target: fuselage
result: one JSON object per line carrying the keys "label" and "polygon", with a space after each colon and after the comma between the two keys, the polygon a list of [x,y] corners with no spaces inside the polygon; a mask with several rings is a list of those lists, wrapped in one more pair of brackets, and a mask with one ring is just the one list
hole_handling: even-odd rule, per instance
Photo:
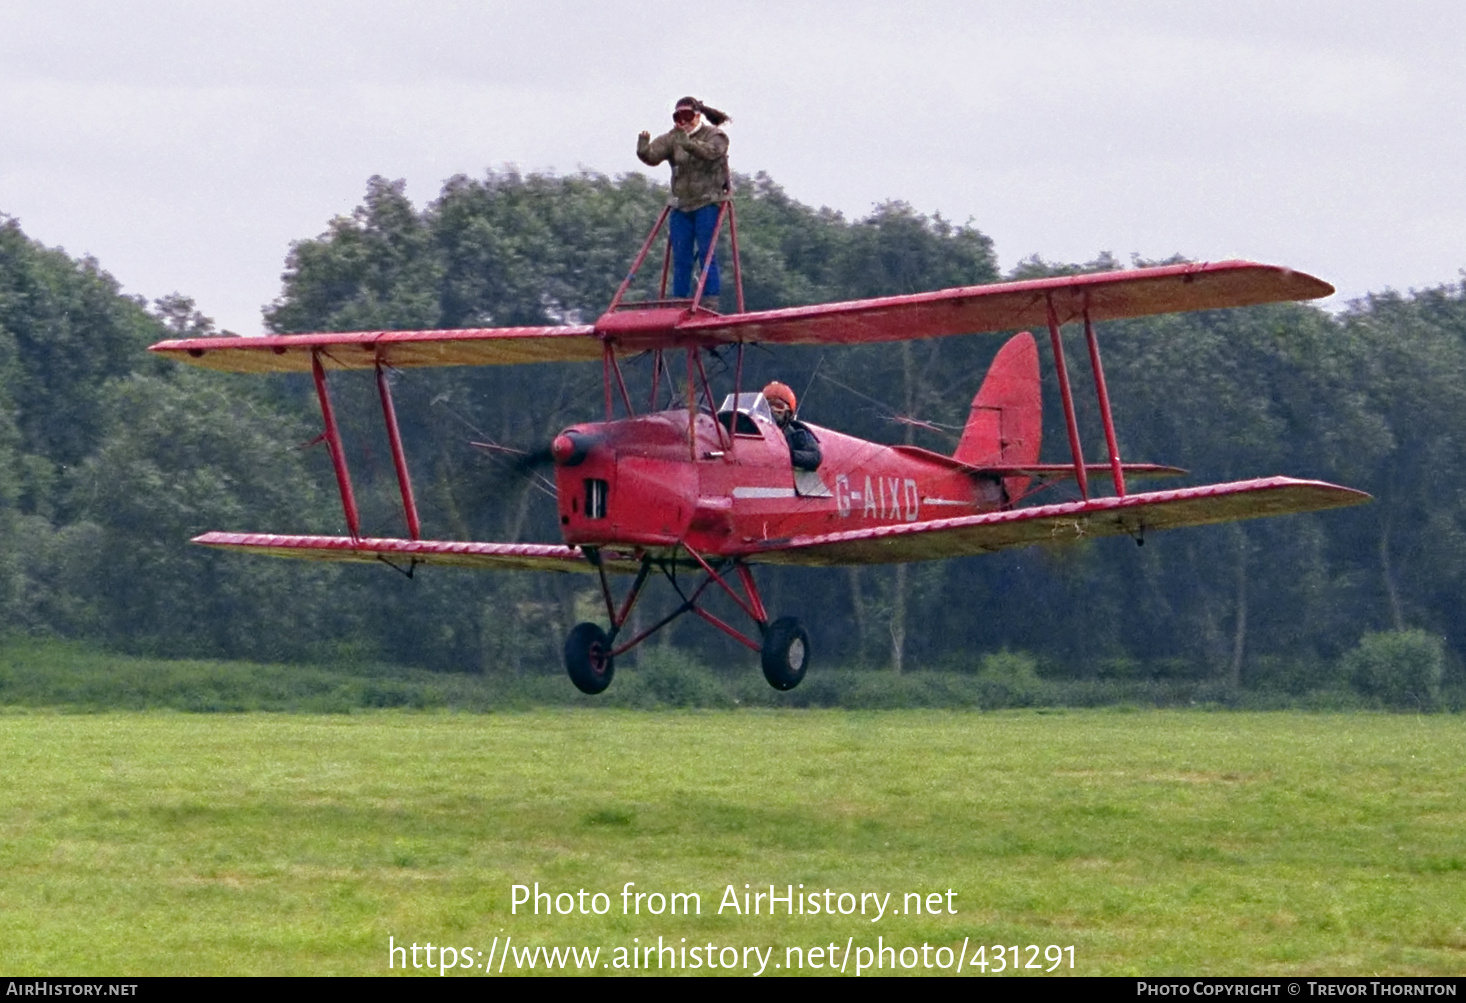
{"label": "fuselage", "polygon": [[620,546],[662,551],[685,545],[705,554],[733,556],[762,550],[790,538],[974,514],[1005,507],[1010,501],[1000,480],[978,474],[949,458],[910,447],[889,447],[811,425],[824,455],[818,471],[795,471],[782,430],[758,407],[712,415],[699,411],[690,422],[687,409],[663,411],[617,421],[571,426],[556,441],[558,504],[561,529],[567,545]]}

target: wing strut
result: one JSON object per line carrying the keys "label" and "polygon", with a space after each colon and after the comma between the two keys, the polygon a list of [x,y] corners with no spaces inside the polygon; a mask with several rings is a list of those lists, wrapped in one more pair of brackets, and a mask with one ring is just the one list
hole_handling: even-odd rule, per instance
{"label": "wing strut", "polygon": [[1063,406],[1076,479],[1082,499],[1089,500],[1087,474],[1080,441],[1074,404],[1060,333],[1060,326],[1051,293],[1046,298],[1047,320]]}
{"label": "wing strut", "polygon": [[1114,486],[1117,496],[1124,498],[1127,493],[1111,410],[1109,397],[1093,322],[1091,318],[1087,292],[1084,307],[1084,325],[1101,416],[1105,432]]}
{"label": "wing strut", "polygon": [[[1090,309],[1089,294],[1085,291],[1082,307],[1082,317],[1100,414],[1105,434],[1111,472],[1117,497],[1125,498],[1127,494],[1123,469],[1101,357]],[[1075,476],[1082,499],[1089,500],[1089,488],[1073,398],[1060,333],[1061,326],[1051,293],[1046,296],[1047,320],[1064,411]]]}
{"label": "wing strut", "polygon": [[382,363],[378,360],[376,368],[376,378],[401,496],[410,539],[415,541],[421,539],[421,529],[398,423],[386,373]]}
{"label": "wing strut", "polygon": [[628,417],[635,417],[635,411],[629,396],[626,384],[611,342],[605,341],[603,351],[603,381],[605,400],[606,418],[608,422],[614,420],[614,410],[611,379],[613,373]]}
{"label": "wing strut", "polygon": [[[330,453],[350,537],[353,542],[362,540],[360,518],[339,427],[330,398],[320,349],[312,349],[312,373],[325,427],[323,434],[316,441],[325,440]],[[421,526],[386,368],[379,359],[375,364],[376,382],[410,539],[415,542],[421,539]]]}
{"label": "wing strut", "polygon": [[[693,355],[700,380],[702,392],[710,413],[716,418],[718,408],[712,392],[711,385],[704,366],[700,349],[692,348],[688,351]],[[714,420],[714,427],[720,447],[731,449],[733,435],[732,426],[725,430],[720,422]]]}
{"label": "wing strut", "polygon": [[311,354],[313,378],[325,425],[324,435],[330,451],[350,537],[355,541],[361,538],[359,513],[356,503],[339,430],[327,388],[319,349],[313,349]]}

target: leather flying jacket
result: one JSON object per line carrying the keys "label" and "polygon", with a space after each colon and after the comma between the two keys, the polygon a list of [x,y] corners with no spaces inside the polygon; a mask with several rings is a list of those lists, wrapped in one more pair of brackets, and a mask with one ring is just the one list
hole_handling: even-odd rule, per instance
{"label": "leather flying jacket", "polygon": [[790,449],[792,465],[796,469],[814,471],[819,467],[822,461],[822,454],[817,437],[805,424],[794,418],[781,428]]}
{"label": "leather flying jacket", "polygon": [[679,211],[690,212],[727,199],[729,178],[727,157],[728,138],[719,128],[704,124],[689,134],[678,128],[650,140],[638,140],[637,156],[650,167],[671,160],[672,176],[670,204]]}

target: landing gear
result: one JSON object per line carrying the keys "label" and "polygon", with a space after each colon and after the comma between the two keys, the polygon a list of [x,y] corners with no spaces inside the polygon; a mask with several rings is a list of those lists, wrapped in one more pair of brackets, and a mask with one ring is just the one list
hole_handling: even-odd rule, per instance
{"label": "landing gear", "polygon": [[614,675],[614,665],[609,637],[601,627],[591,622],[583,622],[576,626],[567,637],[564,651],[567,671],[574,685],[585,694],[599,694],[608,687]]}
{"label": "landing gear", "polygon": [[[677,564],[643,555],[635,582],[618,608],[598,550],[586,547],[586,555],[596,568],[611,627],[609,632],[592,622],[579,623],[570,633],[565,643],[565,665],[574,685],[586,694],[600,694],[610,685],[614,672],[614,657],[627,652],[683,614],[691,612],[755,652],[759,652],[766,681],[778,691],[794,689],[806,675],[809,659],[809,636],[796,618],[786,616],[770,622],[747,565],[720,559],[716,567],[684,544],[683,551],[706,575],[689,593],[677,582]],[[659,568],[683,601],[680,606],[630,639],[618,640],[653,568]],[[715,584],[761,628],[762,643],[739,631],[698,604],[704,592]],[[738,595],[725,574],[730,566],[743,586],[744,595]]]}
{"label": "landing gear", "polygon": [[782,617],[769,625],[765,632],[761,652],[763,672],[768,683],[777,690],[786,691],[795,688],[803,679],[809,663],[809,642],[807,633],[796,618]]}

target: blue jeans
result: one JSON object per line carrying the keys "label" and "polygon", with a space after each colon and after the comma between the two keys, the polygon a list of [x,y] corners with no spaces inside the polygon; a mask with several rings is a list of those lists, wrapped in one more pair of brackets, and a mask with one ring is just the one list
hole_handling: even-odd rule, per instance
{"label": "blue jeans", "polygon": [[720,282],[716,256],[709,249],[721,207],[719,202],[690,212],[675,209],[670,215],[669,228],[672,256],[673,297],[684,298],[692,296],[694,267],[701,268],[705,254],[709,257],[708,272],[704,290],[704,295],[715,296],[720,294]]}

